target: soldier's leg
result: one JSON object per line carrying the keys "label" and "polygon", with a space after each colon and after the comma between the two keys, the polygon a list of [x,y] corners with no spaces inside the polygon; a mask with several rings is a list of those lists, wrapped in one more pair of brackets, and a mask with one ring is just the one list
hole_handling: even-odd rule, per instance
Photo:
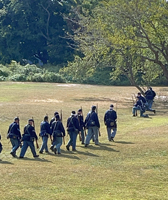
{"label": "soldier's leg", "polygon": [[116,134],[117,130],[117,128],[113,128],[113,133],[112,131],[111,139],[113,140]]}
{"label": "soldier's leg", "polygon": [[69,132],[69,136],[70,138],[67,145],[68,147],[72,146],[73,142],[73,132]]}
{"label": "soldier's leg", "polygon": [[35,158],[37,154],[36,153],[35,149],[34,142],[30,141],[28,141],[28,145],[29,145],[32,153]]}
{"label": "soldier's leg", "polygon": [[85,138],[83,127],[81,131],[82,144],[84,144]]}
{"label": "soldier's leg", "polygon": [[48,137],[46,137],[44,143],[45,143],[44,148],[45,146],[45,152],[48,152],[48,146],[47,145],[48,141]]}
{"label": "soldier's leg", "polygon": [[73,141],[72,148],[73,151],[76,150],[76,144],[77,134],[74,130],[72,137],[73,137]]}
{"label": "soldier's leg", "polygon": [[91,139],[93,136],[94,135],[92,127],[89,127],[88,129],[88,133],[85,140],[85,146],[89,144]]}
{"label": "soldier's leg", "polygon": [[138,109],[138,108],[134,106],[132,109],[132,112],[133,116],[136,116],[136,112]]}
{"label": "soldier's leg", "polygon": [[59,155],[61,152],[60,148],[62,144],[62,137],[56,137],[56,152],[57,150]]}
{"label": "soldier's leg", "polygon": [[22,146],[20,154],[20,158],[23,158],[28,147],[28,145],[27,141],[23,141],[23,146]]}
{"label": "soldier's leg", "polygon": [[11,153],[17,154],[16,153],[16,151],[19,147],[19,143],[18,139],[16,139],[10,138],[10,140],[12,144],[13,148],[12,147]]}
{"label": "soldier's leg", "polygon": [[98,145],[99,143],[98,137],[99,135],[99,128],[97,127],[93,127],[93,131],[95,140],[95,145]]}
{"label": "soldier's leg", "polygon": [[111,141],[111,128],[109,127],[107,127],[107,130],[108,140]]}
{"label": "soldier's leg", "polygon": [[42,137],[42,141],[43,141],[39,152],[42,153],[43,153],[43,151],[45,147],[45,137]]}
{"label": "soldier's leg", "polygon": [[1,154],[3,147],[2,149],[2,145],[0,141],[0,152]]}

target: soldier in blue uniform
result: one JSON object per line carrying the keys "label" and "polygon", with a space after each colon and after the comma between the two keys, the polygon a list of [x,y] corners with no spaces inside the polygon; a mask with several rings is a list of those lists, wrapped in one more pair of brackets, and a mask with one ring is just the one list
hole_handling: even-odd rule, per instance
{"label": "soldier in blue uniform", "polygon": [[88,130],[88,131],[85,142],[85,146],[86,148],[89,144],[91,139],[94,137],[95,146],[96,145],[100,144],[99,143],[99,142],[98,138],[100,125],[97,113],[96,112],[96,106],[92,106],[91,110],[87,115],[87,116],[85,120],[85,126]]}
{"label": "soldier in blue uniform", "polygon": [[21,140],[21,136],[19,124],[19,118],[17,117],[13,120],[15,121],[11,124],[10,125],[8,130],[7,139],[10,139],[10,141],[12,145],[12,149],[10,153],[13,157],[16,157],[16,151],[19,147],[21,143],[20,140]]}
{"label": "soldier in blue uniform", "polygon": [[61,152],[60,148],[62,144],[62,138],[65,137],[65,130],[63,125],[61,121],[60,122],[60,118],[59,115],[56,115],[55,117],[55,121],[52,123],[51,130],[53,137],[53,141],[52,146],[53,146],[52,148],[55,154],[58,152],[58,154],[61,154]]}
{"label": "soldier in blue uniform", "polygon": [[113,141],[114,143],[114,138],[116,134],[117,130],[117,124],[116,122],[117,118],[117,114],[115,110],[113,110],[113,106],[114,107],[111,103],[110,108],[110,109],[106,111],[105,115],[104,116],[104,122],[107,128],[108,139],[109,141]]}
{"label": "soldier in blue uniform", "polygon": [[76,112],[74,111],[72,111],[71,116],[68,118],[67,123],[67,130],[70,137],[70,139],[67,145],[66,146],[66,147],[68,151],[70,150],[69,147],[72,146],[72,151],[76,151],[76,141],[77,135],[80,131],[79,123],[77,118],[76,116]]}
{"label": "soldier in blue uniform", "polygon": [[145,93],[145,97],[147,101],[148,105],[148,109],[146,110],[153,111],[155,114],[155,110],[152,109],[152,106],[154,98],[155,98],[156,94],[150,86],[147,91]]}
{"label": "soldier in blue uniform", "polygon": [[51,134],[50,125],[48,121],[48,116],[45,116],[44,119],[45,120],[41,122],[40,129],[40,135],[42,138],[42,140],[43,142],[39,152],[40,153],[42,154],[44,149],[45,149],[45,152],[48,153],[48,151],[49,153],[47,144],[49,135],[51,140]]}
{"label": "soldier in blue uniform", "polygon": [[85,126],[85,124],[83,120],[83,118],[82,109],[79,109],[78,111],[77,118],[79,122],[80,129],[81,133],[81,140],[82,144],[84,144],[85,138],[84,130]]}
{"label": "soldier in blue uniform", "polygon": [[52,125],[52,124],[55,120],[55,116],[60,114],[56,111],[54,114],[54,116],[50,121],[50,129]]}
{"label": "soldier in blue uniform", "polygon": [[143,99],[145,98],[140,95],[138,95],[137,98],[136,105],[135,103],[132,109],[133,117],[137,116],[135,114],[136,110],[140,110],[140,117],[148,117],[148,115],[144,115],[146,109],[145,102],[146,104],[146,100]]}
{"label": "soldier in blue uniform", "polygon": [[29,119],[28,122],[28,123],[24,128],[24,133],[22,137],[23,145],[20,153],[20,157],[18,158],[23,158],[25,154],[28,147],[30,147],[32,153],[34,157],[38,157],[40,156],[36,154],[34,143],[34,139],[36,140],[38,139],[34,128],[33,125],[34,121],[33,119]]}

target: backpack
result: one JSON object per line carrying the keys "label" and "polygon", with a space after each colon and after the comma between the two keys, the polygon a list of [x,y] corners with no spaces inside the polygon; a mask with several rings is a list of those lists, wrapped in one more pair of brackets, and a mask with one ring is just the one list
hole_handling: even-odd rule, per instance
{"label": "backpack", "polygon": [[109,110],[106,114],[106,121],[105,122],[107,127],[115,127],[116,126],[116,122],[113,118],[112,120],[112,114],[114,111],[113,110]]}

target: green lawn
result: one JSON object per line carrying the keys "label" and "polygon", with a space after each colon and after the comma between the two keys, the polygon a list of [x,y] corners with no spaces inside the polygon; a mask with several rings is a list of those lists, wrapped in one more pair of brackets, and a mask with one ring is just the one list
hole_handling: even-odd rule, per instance
{"label": "green lawn", "polygon": [[[0,84],[0,130],[2,137],[3,150],[0,156],[0,190],[0,200],[52,200],[56,199],[79,200],[87,199],[132,200],[138,199],[147,200],[161,200],[168,199],[168,192],[167,188],[168,180],[168,136],[167,132],[168,128],[167,121],[168,112],[167,105],[167,99],[162,100],[160,97],[168,95],[168,88],[154,88],[159,97],[155,101],[154,106],[157,111],[155,115],[151,112],[149,118],[132,117],[131,111],[132,103],[132,93],[139,92],[133,87],[115,87],[86,85],[64,84],[34,83],[20,83],[4,82]],[[12,158],[10,154],[11,144],[6,138],[6,133],[10,124],[15,116],[20,116],[20,125],[22,133],[27,120],[33,116],[35,120],[37,135],[39,132],[40,123],[46,113],[52,118],[55,111],[63,110],[63,120],[64,126],[72,110],[77,110],[82,106],[85,116],[92,105],[99,104],[99,116],[101,124],[101,129],[100,146],[95,146],[92,142],[87,149],[77,141],[77,152],[67,151],[64,144],[62,147],[62,155],[46,154],[45,153],[38,158],[34,159],[29,149],[23,159]],[[115,139],[115,143],[108,142],[106,130],[103,121],[104,114],[112,102],[118,114],[118,131]],[[66,144],[68,140],[68,136],[66,136]],[[41,138],[38,143],[41,145]],[[20,148],[17,153],[19,156]]]}

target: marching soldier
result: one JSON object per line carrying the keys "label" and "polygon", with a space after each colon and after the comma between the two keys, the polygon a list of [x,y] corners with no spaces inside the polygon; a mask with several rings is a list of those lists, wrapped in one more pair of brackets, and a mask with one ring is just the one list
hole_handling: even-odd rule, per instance
{"label": "marching soldier", "polygon": [[44,120],[45,121],[41,122],[40,129],[40,135],[42,138],[43,142],[39,152],[40,153],[42,154],[44,149],[45,149],[45,152],[48,153],[48,151],[49,153],[47,144],[49,135],[51,140],[51,134],[50,125],[48,121],[48,116],[46,116],[45,115]]}
{"label": "marching soldier", "polygon": [[100,144],[99,143],[99,142],[98,138],[100,125],[97,113],[96,112],[96,106],[92,106],[91,110],[87,115],[87,116],[85,120],[85,126],[88,130],[88,133],[86,137],[85,143],[85,147],[87,147],[89,144],[91,139],[94,137],[95,146],[96,145]]}
{"label": "marching soldier", "polygon": [[40,156],[36,154],[34,143],[34,138],[37,141],[38,138],[37,137],[34,127],[33,128],[34,121],[33,119],[29,119],[28,122],[28,123],[24,128],[24,133],[22,137],[23,145],[20,153],[20,157],[18,158],[24,158],[24,156],[28,147],[30,147],[32,153],[34,157],[38,157]]}
{"label": "marching soldier", "polygon": [[19,147],[21,143],[20,140],[21,140],[21,136],[19,124],[19,118],[17,117],[13,120],[15,121],[11,124],[10,125],[8,130],[7,139],[10,139],[10,141],[12,145],[12,149],[10,153],[13,157],[16,157],[16,152]]}
{"label": "marching soldier", "polygon": [[58,154],[61,154],[61,152],[60,148],[62,144],[62,138],[66,137],[65,136],[65,130],[61,121],[60,122],[60,118],[59,115],[57,115],[55,116],[55,120],[52,124],[51,130],[52,130],[53,139],[52,148],[55,154],[58,152]]}
{"label": "marching soldier", "polygon": [[55,116],[60,114],[56,111],[54,114],[54,116],[50,121],[50,129],[52,125],[52,124],[55,120]]}
{"label": "marching soldier", "polygon": [[69,134],[70,138],[70,139],[67,145],[66,146],[66,147],[69,152],[69,147],[72,146],[72,151],[76,151],[76,141],[77,135],[80,131],[79,123],[77,118],[76,115],[75,111],[72,111],[71,116],[68,118],[67,123],[67,130]]}
{"label": "marching soldier", "polygon": [[113,141],[114,143],[114,138],[116,134],[117,130],[117,125],[116,121],[117,119],[117,115],[116,111],[113,110],[113,106],[114,107],[111,103],[110,108],[110,109],[106,111],[106,112],[104,116],[104,122],[107,128],[108,139],[109,141]]}
{"label": "marching soldier", "polygon": [[83,120],[83,118],[82,109],[79,109],[78,112],[77,117],[78,119],[81,132],[81,140],[82,144],[84,144],[85,138],[84,130],[85,126],[85,124]]}

